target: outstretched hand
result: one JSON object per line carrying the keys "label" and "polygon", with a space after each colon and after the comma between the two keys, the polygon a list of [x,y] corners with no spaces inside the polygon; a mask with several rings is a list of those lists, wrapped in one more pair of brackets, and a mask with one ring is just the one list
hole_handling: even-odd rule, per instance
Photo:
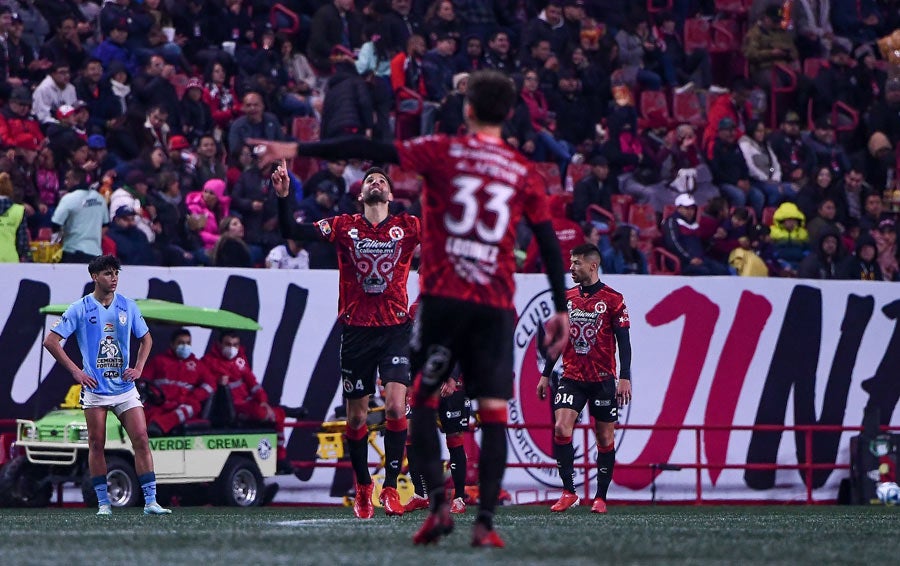
{"label": "outstretched hand", "polygon": [[290,188],[290,180],[287,168],[286,160],[282,159],[278,166],[275,169],[271,177],[273,188],[278,197],[284,197],[288,196]]}
{"label": "outstretched hand", "polygon": [[562,352],[569,337],[569,323],[568,314],[564,312],[557,312],[545,324],[545,332],[544,345],[547,349],[547,355],[551,358],[557,358]]}

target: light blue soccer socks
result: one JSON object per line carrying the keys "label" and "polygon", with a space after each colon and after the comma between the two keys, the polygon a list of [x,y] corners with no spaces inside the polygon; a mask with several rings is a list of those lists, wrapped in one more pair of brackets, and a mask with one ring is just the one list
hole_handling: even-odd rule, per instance
{"label": "light blue soccer socks", "polygon": [[143,494],[145,501],[145,505],[149,506],[156,503],[156,482],[155,473],[151,471],[141,475],[138,478]]}
{"label": "light blue soccer socks", "polygon": [[107,479],[105,475],[91,477],[91,481],[98,500],[98,506],[110,506],[110,501],[108,495]]}

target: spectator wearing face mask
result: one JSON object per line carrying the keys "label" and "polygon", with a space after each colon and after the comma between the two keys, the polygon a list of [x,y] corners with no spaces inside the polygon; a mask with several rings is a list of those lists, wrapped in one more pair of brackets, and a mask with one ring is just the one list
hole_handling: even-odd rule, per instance
{"label": "spectator wearing face mask", "polygon": [[242,347],[240,337],[236,331],[222,331],[217,342],[202,359],[202,363],[211,371],[218,384],[228,388],[232,397],[236,415],[238,420],[274,425],[277,435],[277,445],[278,473],[292,473],[293,469],[287,459],[284,434],[284,420],[288,414],[297,418],[306,413],[303,408],[289,409],[270,405],[268,396],[251,369],[246,353]]}
{"label": "spectator wearing face mask", "polygon": [[158,436],[168,434],[178,427],[193,419],[198,419],[203,405],[215,392],[217,385],[212,373],[192,352],[191,334],[186,328],[179,328],[172,333],[169,344],[169,349],[152,358],[147,365],[142,376],[148,383],[148,401],[145,405],[149,436]]}

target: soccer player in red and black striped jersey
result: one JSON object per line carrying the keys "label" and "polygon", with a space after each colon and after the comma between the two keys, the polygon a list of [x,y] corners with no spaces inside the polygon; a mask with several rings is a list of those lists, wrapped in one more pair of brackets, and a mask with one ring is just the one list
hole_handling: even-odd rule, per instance
{"label": "soccer player in red and black striped jersey", "polygon": [[411,324],[408,309],[407,283],[413,254],[420,241],[421,224],[418,218],[405,213],[395,215],[389,214],[388,205],[393,199],[391,180],[381,168],[370,168],[364,176],[359,198],[363,205],[363,213],[326,218],[315,223],[299,224],[294,221],[287,202],[290,186],[286,166],[283,162],[271,176],[278,197],[279,223],[282,237],[301,240],[318,239],[333,243],[337,247],[339,272],[339,318],[343,324],[341,340],[341,370],[343,393],[347,406],[347,444],[356,479],[354,512],[358,518],[372,518],[374,511],[371,499],[373,485],[367,462],[368,450],[368,429],[366,420],[370,395],[375,394],[377,377],[384,383],[386,420],[385,443],[385,477],[380,499],[387,515],[402,515],[405,510],[396,488],[407,436],[406,399],[410,378],[409,345]]}
{"label": "soccer player in red and black striped jersey", "polygon": [[477,400],[482,432],[482,454],[479,467],[480,504],[471,542],[473,546],[503,547],[504,543],[493,529],[493,518],[507,457],[506,423],[508,399],[512,396],[513,372],[513,334],[516,315],[513,303],[515,262],[513,253],[516,225],[524,215],[537,240],[551,285],[556,313],[546,323],[546,344],[551,355],[559,355],[568,334],[562,264],[558,243],[551,225],[544,184],[532,164],[502,139],[501,125],[513,109],[517,96],[511,80],[500,72],[485,70],[471,74],[463,108],[470,134],[463,136],[430,136],[387,144],[358,137],[343,137],[321,142],[298,144],[298,154],[332,159],[358,157],[380,162],[392,162],[423,175],[425,182],[422,194],[423,237],[419,273],[421,297],[412,337],[412,374],[416,376],[412,399],[415,408],[411,427],[413,455],[421,464],[430,497],[430,514],[412,540],[417,544],[433,543],[453,530],[453,521],[444,491],[436,417],[439,390],[457,362],[465,378],[466,395]]}
{"label": "soccer player in red and black striped jersey", "polygon": [[[574,453],[572,438],[575,421],[587,403],[594,419],[597,442],[597,490],[591,512],[606,513],[606,498],[614,467],[614,434],[619,408],[631,402],[631,378],[630,369],[631,353],[628,312],[622,295],[599,280],[598,268],[601,262],[601,254],[593,244],[585,244],[572,249],[570,271],[576,286],[567,291],[566,296],[570,325],[569,338],[563,353],[562,375],[553,402],[555,420],[554,435],[554,450],[564,488],[562,496],[550,509],[555,512],[562,512],[580,501],[574,490]],[[538,398],[545,399],[549,391],[549,377],[558,357],[549,357],[537,389]],[[617,381],[616,368],[617,344],[621,365]]]}

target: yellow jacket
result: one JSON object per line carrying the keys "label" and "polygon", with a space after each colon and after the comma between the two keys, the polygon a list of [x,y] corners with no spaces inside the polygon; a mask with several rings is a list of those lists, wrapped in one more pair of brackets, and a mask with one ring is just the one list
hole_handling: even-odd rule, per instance
{"label": "yellow jacket", "polygon": [[[809,235],[805,227],[805,216],[793,202],[783,202],[774,213],[774,220],[770,230],[770,235],[772,240],[776,245],[781,244],[808,244],[809,240]],[[783,222],[791,218],[799,220],[798,227],[791,231],[789,231],[784,227]]]}

